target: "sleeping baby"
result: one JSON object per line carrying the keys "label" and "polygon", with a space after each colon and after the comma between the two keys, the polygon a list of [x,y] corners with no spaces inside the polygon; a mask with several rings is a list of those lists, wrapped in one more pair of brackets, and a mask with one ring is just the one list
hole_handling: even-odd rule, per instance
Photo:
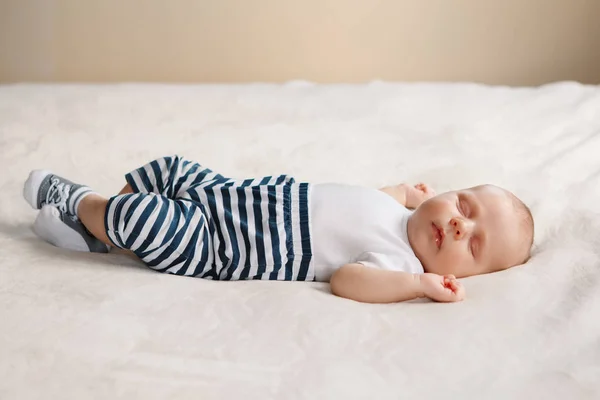
{"label": "sleeping baby", "polygon": [[238,180],[225,177],[197,163],[175,156],[157,159],[125,175],[127,184],[118,195],[106,198],[81,185],[44,170],[32,171],[24,187],[24,196],[31,206],[41,210],[34,224],[36,234],[51,244],[72,250],[106,252],[112,246],[128,250],[154,271],[217,280],[286,280],[330,282],[331,290],[335,295],[362,302],[377,303],[398,302],[423,297],[442,302],[454,302],[464,299],[465,291],[458,278],[504,270],[528,261],[533,240],[533,218],[527,206],[511,193],[496,186],[486,185],[436,195],[426,184],[389,186],[379,190],[342,184],[319,184],[299,183],[287,175]]}

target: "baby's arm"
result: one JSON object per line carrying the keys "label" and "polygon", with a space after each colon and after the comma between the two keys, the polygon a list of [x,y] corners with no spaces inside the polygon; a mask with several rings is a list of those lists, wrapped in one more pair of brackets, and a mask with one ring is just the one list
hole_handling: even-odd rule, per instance
{"label": "baby's arm", "polygon": [[427,297],[433,300],[443,302],[453,302],[463,300],[465,295],[464,289],[453,275],[442,276],[430,273],[414,274],[404,272],[385,270],[364,266],[360,264],[346,264],[337,270],[331,278],[330,282],[332,294],[364,303],[387,303],[400,302],[421,297]]}
{"label": "baby's arm", "polygon": [[379,190],[389,195],[401,204],[408,208],[415,209],[422,203],[435,195],[435,191],[426,184],[422,183],[412,186],[403,183],[398,185],[384,187]]}

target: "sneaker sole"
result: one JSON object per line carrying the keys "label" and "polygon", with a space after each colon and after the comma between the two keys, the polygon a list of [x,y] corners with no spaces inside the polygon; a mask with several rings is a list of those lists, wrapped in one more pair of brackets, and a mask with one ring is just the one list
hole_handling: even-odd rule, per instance
{"label": "sneaker sole", "polygon": [[90,252],[89,247],[84,243],[75,242],[70,243],[63,238],[58,232],[53,232],[49,226],[49,224],[55,224],[60,228],[60,232],[64,233],[71,230],[67,225],[61,226],[63,223],[61,219],[59,210],[52,206],[44,206],[41,209],[33,225],[33,230],[35,234],[45,241],[56,247],[75,251]]}
{"label": "sneaker sole", "polygon": [[40,209],[38,202],[38,195],[40,186],[43,181],[51,172],[47,170],[33,170],[30,174],[24,185],[23,191],[23,195],[25,199],[30,205],[33,209]]}

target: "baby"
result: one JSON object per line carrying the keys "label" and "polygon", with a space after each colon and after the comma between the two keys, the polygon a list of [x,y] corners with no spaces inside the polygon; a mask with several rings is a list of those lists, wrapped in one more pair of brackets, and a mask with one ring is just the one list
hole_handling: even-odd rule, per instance
{"label": "baby", "polygon": [[149,267],[159,272],[218,280],[273,280],[328,281],[334,294],[361,302],[382,303],[397,302],[423,297],[442,302],[461,301],[466,293],[457,278],[503,270],[527,262],[533,240],[533,219],[528,207],[507,190],[490,185],[436,195],[426,184],[389,186],[379,190],[349,185],[296,183],[293,178],[285,175],[239,180],[224,177],[197,163],[175,156],[158,159],[126,175],[127,184],[119,195],[106,199],[85,186],[76,184],[47,171],[32,171],[24,187],[24,196],[31,206],[41,210],[34,224],[34,231],[43,239],[57,246],[73,250],[108,252],[109,245],[130,250]]}

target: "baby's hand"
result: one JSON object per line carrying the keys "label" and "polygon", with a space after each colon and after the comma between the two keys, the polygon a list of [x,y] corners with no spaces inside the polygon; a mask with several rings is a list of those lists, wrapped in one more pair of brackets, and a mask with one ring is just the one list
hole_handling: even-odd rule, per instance
{"label": "baby's hand", "polygon": [[443,275],[445,276],[429,273],[420,274],[420,290],[424,296],[439,302],[455,302],[462,301],[465,297],[465,291],[463,286],[456,279],[454,275]]}
{"label": "baby's hand", "polygon": [[413,209],[417,208],[420,204],[429,199],[435,196],[435,191],[428,185],[424,183],[419,183],[413,187],[404,183],[403,185],[406,191],[406,207]]}

